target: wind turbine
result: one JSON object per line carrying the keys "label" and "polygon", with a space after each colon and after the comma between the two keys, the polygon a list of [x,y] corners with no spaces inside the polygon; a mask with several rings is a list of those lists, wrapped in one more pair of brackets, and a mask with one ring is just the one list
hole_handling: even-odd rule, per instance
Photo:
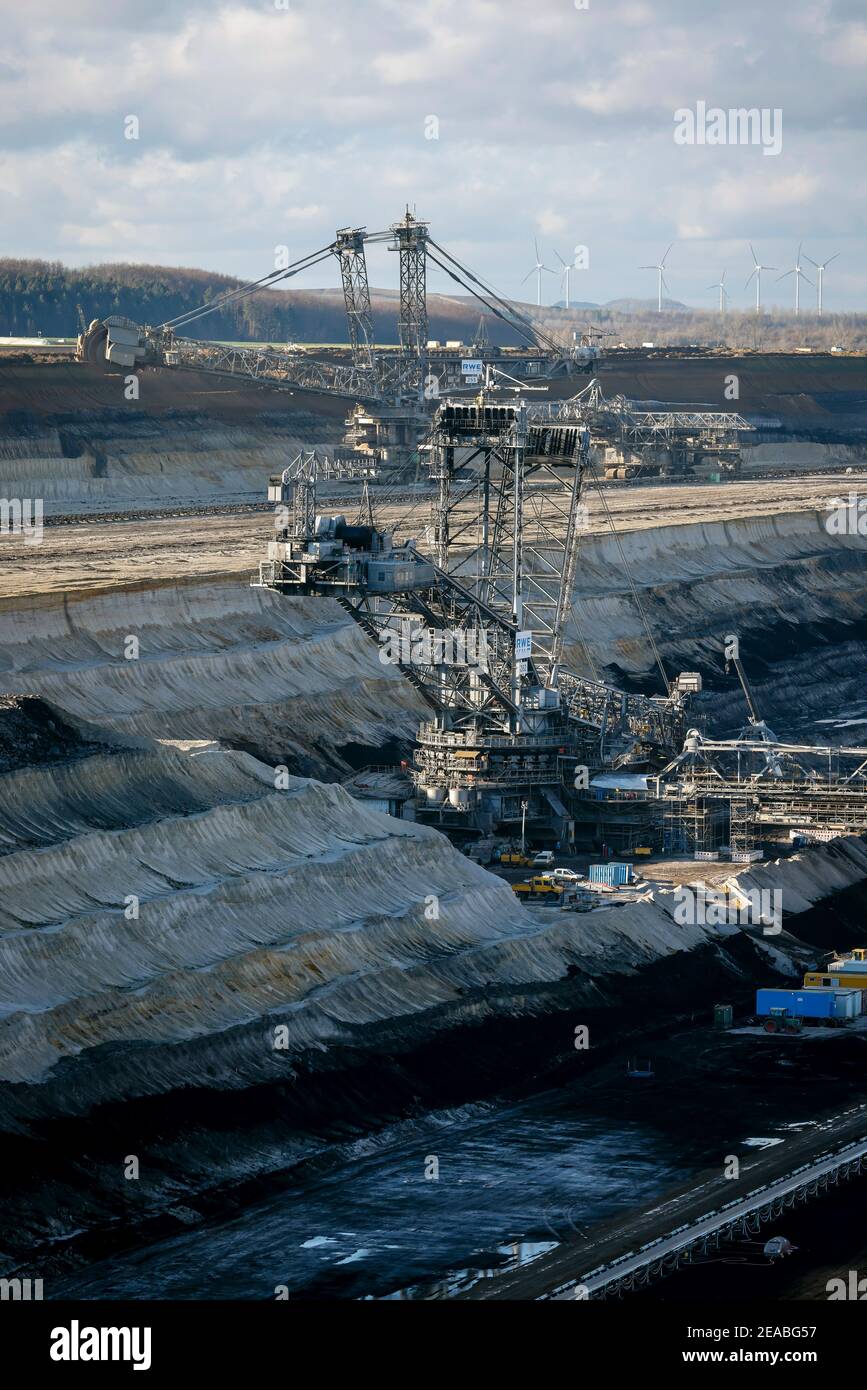
{"label": "wind turbine", "polygon": [[769,265],[764,265],[760,264],[757,258],[752,244],[750,243],[750,250],[753,257],[754,268],[744,287],[747,288],[754,275],[756,279],[756,313],[761,313],[761,276],[762,270],[775,270],[776,268]]}
{"label": "wind turbine", "polygon": [[662,313],[662,300],[663,286],[668,292],[668,287],[664,277],[665,262],[670,251],[674,243],[671,243],[658,264],[641,266],[640,269],[652,269],[657,271],[658,281],[658,312]]}
{"label": "wind turbine", "polygon": [[726,306],[728,295],[725,285],[725,278],[728,271],[724,270],[720,281],[707,287],[709,289],[719,289],[719,311],[720,315],[724,315],[726,311]]}
{"label": "wind turbine", "polygon": [[816,267],[817,271],[817,301],[818,315],[821,315],[823,311],[823,277],[825,269],[833,260],[838,258],[841,253],[835,253],[827,262],[819,264],[814,261],[808,256],[804,258]]}
{"label": "wind turbine", "polygon": [[795,275],[795,289],[794,312],[797,317],[800,310],[800,281],[803,277],[808,284],[812,284],[800,265],[802,244],[803,243],[799,243],[798,251],[794,267],[782,275],[778,277],[778,281],[788,278],[789,275]]}
{"label": "wind turbine", "polygon": [[538,241],[534,237],[534,242],[536,261],[534,266],[523,279],[521,283],[523,286],[534,272],[537,276],[537,305],[541,307],[542,303],[542,275],[543,271],[553,274],[556,273],[541,262],[539,254]]}
{"label": "wind turbine", "polygon": [[561,284],[565,281],[565,308],[570,309],[570,283],[571,271],[573,267],[572,263],[565,261],[555,249],[555,254],[564,268],[561,278]]}

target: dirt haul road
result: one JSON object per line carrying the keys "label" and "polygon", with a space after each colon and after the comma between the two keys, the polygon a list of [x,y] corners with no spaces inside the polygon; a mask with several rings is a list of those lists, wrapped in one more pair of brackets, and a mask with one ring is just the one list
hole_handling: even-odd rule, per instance
{"label": "dirt haul road", "polygon": [[[127,520],[51,524],[36,544],[15,533],[0,535],[0,601],[42,594],[78,593],[203,577],[252,573],[265,555],[265,547],[273,532],[273,516],[247,512],[163,517],[134,516]],[[605,496],[618,531],[627,532],[659,527],[823,511],[830,499],[844,495],[853,485],[852,477],[842,474],[808,478],[765,479],[753,482],[653,486],[605,489]],[[399,524],[403,535],[423,536],[433,501],[380,503],[373,499],[380,525]],[[586,488],[587,535],[603,534],[609,528],[595,486]],[[334,509],[353,515],[358,499],[334,504]]]}

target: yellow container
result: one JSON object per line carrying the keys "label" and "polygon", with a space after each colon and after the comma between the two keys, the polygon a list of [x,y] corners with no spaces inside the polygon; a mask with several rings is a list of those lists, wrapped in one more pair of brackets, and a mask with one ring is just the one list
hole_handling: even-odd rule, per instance
{"label": "yellow container", "polygon": [[[847,988],[867,991],[867,972],[863,973],[851,971],[829,971],[827,972],[809,972],[804,975],[804,988]],[[867,1006],[867,997],[864,1004]]]}

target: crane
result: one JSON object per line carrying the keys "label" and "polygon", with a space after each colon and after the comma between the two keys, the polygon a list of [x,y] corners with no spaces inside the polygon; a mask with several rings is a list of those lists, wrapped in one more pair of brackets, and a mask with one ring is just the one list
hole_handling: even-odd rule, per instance
{"label": "crane", "polygon": [[[433,264],[512,331],[528,352],[544,360],[547,376],[592,370],[595,351],[584,341],[567,349],[433,238],[428,225],[407,209],[403,218],[382,231],[368,232],[364,226],[339,227],[332,242],[247,284],[236,287],[157,326],[143,326],[117,314],[91,322],[79,338],[78,359],[132,370],[153,366],[202,371],[230,378],[242,377],[280,390],[324,392],[351,402],[345,446],[338,454],[353,477],[363,464],[366,476],[394,475],[419,466],[419,448],[439,399],[438,379],[429,369],[426,264]],[[739,465],[738,432],[752,428],[736,413],[685,408],[665,411],[620,397],[605,401],[594,379],[586,390],[557,408],[587,420],[618,459],[606,474],[629,477],[638,472],[686,472],[697,459],[714,456],[728,469]],[[190,337],[190,329],[208,315],[236,305],[332,258],[337,259],[343,288],[350,361],[334,361],[312,355],[297,344],[257,347]],[[399,352],[386,352],[376,346],[365,247],[384,242],[399,255]]]}
{"label": "crane", "polygon": [[[528,346],[548,352],[554,366],[565,356],[557,343],[432,240],[427,225],[408,210],[403,218],[384,231],[369,234],[364,227],[339,228],[332,242],[256,280],[234,288],[155,327],[140,325],[122,316],[93,320],[79,338],[78,359],[94,363],[103,360],[121,367],[153,365],[194,368],[232,376],[241,375],[285,389],[322,390],[368,403],[396,403],[409,396],[420,396],[427,348],[426,262],[431,259],[511,327]],[[352,361],[351,366],[310,359],[297,345],[240,348],[187,336],[183,332],[208,315],[236,305],[249,296],[275,286],[335,256],[339,263]],[[400,256],[399,360],[386,368],[383,354],[376,352],[365,252],[366,244],[386,241]]]}
{"label": "crane", "polygon": [[[417,446],[426,429],[438,395],[437,379],[429,374],[426,269],[431,260],[512,329],[528,350],[546,359],[549,374],[587,368],[577,349],[571,354],[431,238],[428,226],[407,209],[405,216],[385,230],[369,233],[364,226],[339,228],[332,242],[258,279],[230,290],[157,326],[140,325],[118,314],[92,321],[79,337],[78,360],[135,370],[150,366],[202,371],[229,378],[241,377],[279,390],[324,392],[354,403],[347,421],[346,446],[340,453],[351,476],[363,465],[367,476],[398,474],[418,467]],[[351,361],[343,363],[314,356],[296,344],[247,346],[190,337],[189,330],[209,314],[238,305],[249,296],[274,287],[334,256],[341,274]],[[365,251],[367,245],[385,242],[399,255],[399,353],[376,348]]]}

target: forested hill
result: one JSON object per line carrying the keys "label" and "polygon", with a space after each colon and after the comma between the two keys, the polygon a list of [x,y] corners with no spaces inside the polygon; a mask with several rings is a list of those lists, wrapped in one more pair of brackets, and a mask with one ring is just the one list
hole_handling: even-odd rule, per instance
{"label": "forested hill", "polygon": [[[192,269],[172,269],[143,265],[109,264],[71,270],[58,262],[0,259],[0,333],[11,336],[18,335],[72,336],[80,330],[79,308],[85,321],[121,313],[139,322],[158,324],[240,285],[233,278]],[[271,333],[286,308],[262,303],[278,297],[273,293],[244,300],[234,308],[208,317],[208,336],[246,338],[251,325],[271,314]],[[243,325],[244,332],[234,331]]]}
{"label": "forested hill", "polygon": [[[142,324],[159,325],[242,284],[234,278],[196,269],[127,264],[107,264],[74,269],[52,261],[0,259],[0,336],[75,336],[84,322],[118,313]],[[224,340],[257,341],[346,342],[347,332],[341,291],[263,290],[213,312],[182,330],[188,336]],[[431,337],[473,340],[479,321],[479,308],[473,301],[430,295],[429,305]],[[397,342],[397,295],[373,292],[375,339],[383,343]],[[487,317],[489,340],[498,343],[517,341],[500,321]]]}
{"label": "forested hill", "polygon": [[[54,261],[0,259],[0,337],[74,337],[82,322],[119,313],[139,323],[156,326],[240,286],[240,280],[199,269],[116,263],[73,269]],[[867,351],[867,315],[826,312],[821,319],[806,311],[797,319],[789,311],[770,306],[762,314],[731,308],[722,320],[718,313],[668,302],[660,315],[654,302],[618,300],[603,305],[518,307],[564,345],[589,326],[602,333],[605,345],[653,343],[657,346],[699,344],[765,351],[788,351],[807,346],[824,351],[840,344],[847,351]],[[262,290],[203,317],[182,330],[188,336],[232,341],[346,343],[347,331],[342,292],[338,289]],[[472,298],[428,293],[429,336],[440,341],[477,342],[481,308]],[[371,290],[375,341],[381,344],[396,344],[398,296],[395,290]],[[502,321],[486,313],[485,330],[491,344],[515,344],[520,340]]]}

